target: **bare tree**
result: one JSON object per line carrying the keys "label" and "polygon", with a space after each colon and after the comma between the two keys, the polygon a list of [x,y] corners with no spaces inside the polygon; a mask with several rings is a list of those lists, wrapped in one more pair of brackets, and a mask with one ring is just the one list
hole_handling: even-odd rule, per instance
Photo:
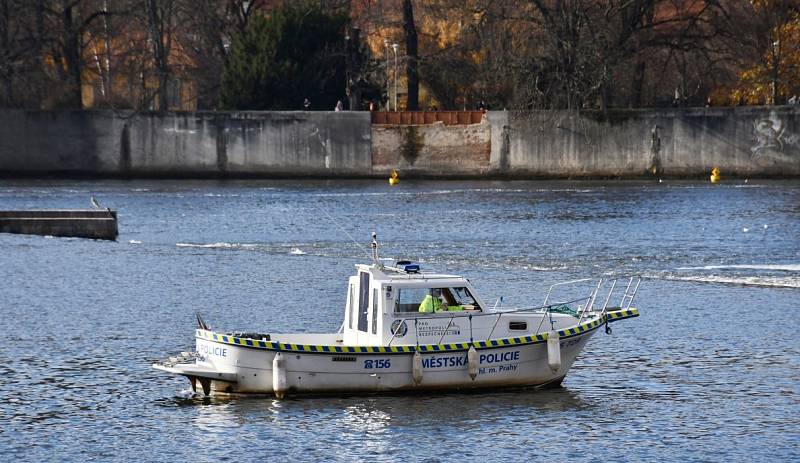
{"label": "bare tree", "polygon": [[15,81],[19,73],[23,71],[28,48],[23,37],[21,17],[24,11],[19,1],[11,0],[0,0],[0,77],[3,91],[2,104],[8,106],[13,106],[17,104],[14,91]]}
{"label": "bare tree", "polygon": [[[191,69],[184,69],[184,73],[191,76],[197,87],[197,107],[202,108],[217,108],[219,103],[220,81],[221,71],[233,36],[243,32],[254,12],[258,11],[259,2],[244,0],[181,0],[178,9],[179,26],[176,30],[176,37],[179,47],[187,62],[191,64]],[[203,14],[196,13],[201,10]]]}
{"label": "bare tree", "polygon": [[176,17],[175,19],[176,7],[175,0],[144,0],[146,15],[146,24],[149,35],[148,39],[154,70],[158,84],[155,93],[155,99],[159,111],[165,111],[169,108],[168,101],[168,86],[171,77],[170,68],[170,56],[175,35]]}
{"label": "bare tree", "polygon": [[406,70],[407,92],[407,110],[411,111],[415,111],[419,109],[419,76],[417,67],[418,59],[418,44],[416,27],[414,21],[413,6],[411,0],[403,0],[403,27],[406,45]]}

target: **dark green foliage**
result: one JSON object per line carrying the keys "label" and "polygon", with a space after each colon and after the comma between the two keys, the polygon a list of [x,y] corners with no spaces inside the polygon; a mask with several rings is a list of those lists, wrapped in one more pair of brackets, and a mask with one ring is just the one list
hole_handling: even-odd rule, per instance
{"label": "dark green foliage", "polygon": [[297,1],[271,11],[268,16],[254,15],[241,35],[235,36],[222,73],[221,103],[224,109],[249,110],[300,110],[305,98],[310,99],[314,110],[333,110],[338,100],[345,100],[344,32],[349,17],[339,12],[323,11],[318,2],[310,1]]}

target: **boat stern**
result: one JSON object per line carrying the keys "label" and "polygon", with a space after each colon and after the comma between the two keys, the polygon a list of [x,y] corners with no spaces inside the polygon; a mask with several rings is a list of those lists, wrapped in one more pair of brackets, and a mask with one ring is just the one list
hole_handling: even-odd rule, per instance
{"label": "boat stern", "polygon": [[183,353],[160,362],[153,363],[152,368],[185,377],[189,380],[193,391],[197,392],[198,383],[201,387],[204,395],[210,395],[213,386],[213,390],[229,390],[237,381],[237,374],[233,371],[227,371],[216,366],[204,360],[204,357],[196,352],[181,352]]}

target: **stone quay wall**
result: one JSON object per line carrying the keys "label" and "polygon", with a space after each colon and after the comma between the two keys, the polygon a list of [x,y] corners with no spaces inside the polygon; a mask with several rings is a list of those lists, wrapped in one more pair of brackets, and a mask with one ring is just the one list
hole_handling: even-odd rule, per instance
{"label": "stone quay wall", "polygon": [[592,112],[571,113],[567,112],[488,113],[492,129],[492,170],[500,175],[558,177],[632,177],[652,175],[677,177],[707,175],[712,167],[718,167],[724,175],[745,176],[800,176],[800,106],[775,107],[697,108],[654,110],[617,110],[606,113]]}
{"label": "stone quay wall", "polygon": [[686,177],[707,175],[712,167],[718,167],[725,176],[800,176],[800,106],[774,107],[692,108],[568,112],[564,111],[487,112],[480,123],[461,125],[428,124],[422,125],[371,124],[369,112],[239,112],[147,113],[101,111],[54,111],[0,110],[0,176],[232,177],[385,177],[394,168],[404,177],[515,178],[645,177],[649,176]]}
{"label": "stone quay wall", "polygon": [[149,114],[117,113],[109,111],[7,111],[0,111],[0,172],[14,175],[61,174],[70,175],[211,177],[222,176],[303,176],[326,175],[360,176],[371,170],[371,127],[369,114],[362,112],[327,113],[319,112],[212,112]]}

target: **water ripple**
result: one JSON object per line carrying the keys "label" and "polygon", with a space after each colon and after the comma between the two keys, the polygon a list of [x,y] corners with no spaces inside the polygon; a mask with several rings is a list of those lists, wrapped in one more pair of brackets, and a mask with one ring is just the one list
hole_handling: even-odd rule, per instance
{"label": "water ripple", "polygon": [[[154,461],[200,460],[437,461],[544,459],[579,461],[751,461],[792,461],[800,459],[796,418],[800,413],[800,340],[792,320],[797,310],[800,252],[800,184],[796,181],[764,181],[712,187],[700,182],[406,182],[397,190],[373,181],[207,181],[50,181],[6,181],[0,189],[0,208],[84,207],[90,193],[120,211],[120,240],[114,243],[1,234],[3,291],[0,358],[0,455],[27,461],[127,461],[138,456]],[[151,362],[192,347],[196,310],[218,329],[324,332],[336,330],[341,322],[345,280],[364,256],[372,230],[379,232],[382,256],[419,260],[425,268],[467,274],[488,302],[504,296],[504,307],[538,304],[552,282],[587,276],[647,275],[636,299],[642,317],[614,324],[613,334],[597,333],[559,389],[536,391],[526,389],[463,394],[291,398],[279,401],[269,397],[203,398],[191,392],[187,381],[150,369]],[[713,221],[706,213],[709,203],[715,208]]]}

